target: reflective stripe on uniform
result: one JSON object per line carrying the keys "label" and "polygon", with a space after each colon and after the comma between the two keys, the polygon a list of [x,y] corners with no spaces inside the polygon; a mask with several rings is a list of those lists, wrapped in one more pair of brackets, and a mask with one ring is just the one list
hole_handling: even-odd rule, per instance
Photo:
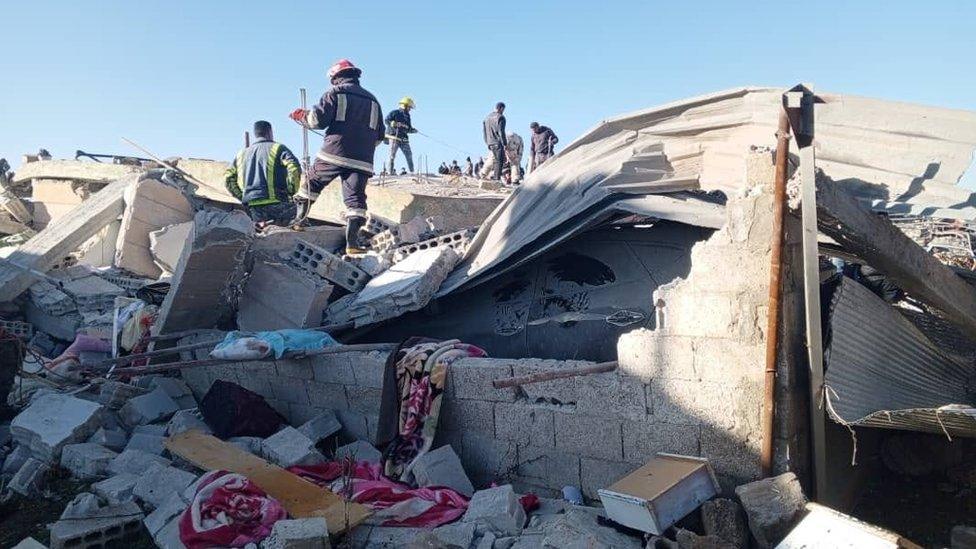
{"label": "reflective stripe on uniform", "polygon": [[318,128],[319,124],[319,120],[315,110],[313,108],[307,112],[306,119],[306,125],[310,128]]}
{"label": "reflective stripe on uniform", "polygon": [[378,103],[372,100],[371,105],[371,110],[369,127],[374,130],[377,129],[377,125],[380,117],[380,107]]}
{"label": "reflective stripe on uniform", "polygon": [[257,206],[261,206],[275,204],[280,202],[275,198],[267,198],[265,199],[260,199],[251,201],[247,205],[251,207]]}
{"label": "reflective stripe on uniform", "polygon": [[275,174],[277,166],[277,156],[281,148],[280,143],[274,143],[271,147],[270,146],[266,169],[266,175],[268,194],[268,200],[277,201],[275,186]]}
{"label": "reflective stripe on uniform", "polygon": [[346,118],[347,100],[345,94],[339,93],[336,97],[337,104],[336,105],[336,110],[335,121],[340,122],[344,122]]}
{"label": "reflective stripe on uniform", "polygon": [[323,161],[334,165],[358,170],[373,174],[373,167],[371,163],[347,158],[329,154],[323,151],[319,151],[316,156],[319,159]]}
{"label": "reflective stripe on uniform", "polygon": [[237,185],[241,192],[242,199],[245,191],[245,168],[244,164],[246,149],[242,149],[238,154],[236,161],[237,176],[236,181]]}

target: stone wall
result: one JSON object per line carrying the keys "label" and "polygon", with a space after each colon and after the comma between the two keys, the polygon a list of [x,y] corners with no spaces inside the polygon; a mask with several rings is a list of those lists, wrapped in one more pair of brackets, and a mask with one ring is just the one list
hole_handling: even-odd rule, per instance
{"label": "stone wall", "polygon": [[[725,490],[759,477],[760,417],[762,405],[771,228],[771,155],[758,153],[752,161],[754,188],[746,196],[728,198],[726,226],[692,248],[689,276],[661,286],[654,292],[657,320],[654,330],[639,329],[623,335],[618,342],[618,371],[527,385],[516,389],[494,390],[491,380],[555,369],[576,367],[588,363],[531,359],[464,359],[451,366],[436,444],[452,444],[476,485],[498,480],[513,482],[518,488],[550,495],[565,485],[579,485],[589,497],[646,462],[658,451],[709,457]],[[261,394],[294,423],[306,420],[319,408],[335,408],[349,435],[372,440],[376,432],[385,355],[375,353],[344,353],[305,359],[188,370],[183,374],[199,394],[216,378],[229,379]],[[800,400],[787,398],[777,430],[777,453],[797,457],[797,418],[787,412],[805,407]],[[792,467],[790,460],[778,459],[778,468]],[[780,368],[792,367],[796,361],[784,360]],[[796,376],[781,374],[781,380],[792,380]],[[803,328],[791,332],[796,339]]]}

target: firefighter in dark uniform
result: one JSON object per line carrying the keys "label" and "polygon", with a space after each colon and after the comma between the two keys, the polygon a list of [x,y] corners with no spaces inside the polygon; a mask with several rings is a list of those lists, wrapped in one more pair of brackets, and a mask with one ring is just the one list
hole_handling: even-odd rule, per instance
{"label": "firefighter in dark uniform", "polygon": [[309,110],[297,109],[291,113],[291,118],[310,128],[325,130],[324,142],[306,179],[302,184],[296,196],[300,208],[299,217],[304,217],[323,189],[337,177],[341,179],[343,200],[346,207],[344,215],[346,223],[346,252],[351,255],[365,254],[365,246],[360,242],[359,231],[366,221],[367,201],[365,190],[368,179],[373,175],[373,159],[376,146],[384,139],[385,131],[380,105],[374,96],[360,85],[359,81],[362,71],[347,60],[343,59],[334,64],[328,72],[332,87],[326,91],[318,104]]}
{"label": "firefighter in dark uniform", "polygon": [[301,177],[300,163],[287,147],[273,141],[272,125],[266,121],[257,121],[252,129],[257,140],[246,148],[241,150],[225,173],[225,185],[229,192],[244,204],[252,220],[261,225],[271,224],[285,226],[296,218],[297,208],[291,197],[297,192]]}
{"label": "firefighter in dark uniform", "polygon": [[390,112],[385,119],[388,129],[386,137],[390,144],[390,152],[389,167],[391,175],[396,173],[394,166],[396,154],[398,150],[402,152],[406,160],[410,173],[414,172],[412,152],[409,141],[409,134],[418,132],[412,125],[410,110],[415,109],[415,103],[411,97],[407,96],[399,101],[397,109]]}

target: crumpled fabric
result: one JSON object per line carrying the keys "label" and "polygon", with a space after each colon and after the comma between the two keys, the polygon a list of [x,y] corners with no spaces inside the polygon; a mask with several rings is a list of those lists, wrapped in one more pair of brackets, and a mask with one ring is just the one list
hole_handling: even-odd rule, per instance
{"label": "crumpled fabric", "polygon": [[467,497],[449,488],[413,488],[384,476],[378,463],[363,461],[349,464],[349,486],[345,486],[343,480],[343,462],[336,461],[313,465],[300,465],[287,468],[291,472],[341,495],[348,495],[352,501],[365,505],[375,512],[377,518],[385,518],[382,526],[421,527],[433,528],[455,521],[466,512],[469,501]]}
{"label": "crumpled fabric", "polygon": [[211,471],[198,481],[196,491],[192,501],[180,518],[179,527],[180,539],[187,549],[202,549],[216,547],[241,547],[258,542],[269,536],[274,523],[287,517],[286,511],[278,501],[268,495],[245,476],[225,471]]}
{"label": "crumpled fabric", "polygon": [[383,455],[384,474],[397,480],[408,481],[412,479],[412,470],[417,460],[431,449],[436,434],[441,404],[449,366],[462,358],[487,356],[486,352],[478,347],[455,340],[441,341],[424,338],[412,338],[404,342],[391,357],[395,362],[395,372],[397,392],[397,420],[396,433]]}
{"label": "crumpled fabric", "polygon": [[286,352],[314,350],[339,344],[327,332],[304,329],[281,329],[283,330],[254,332],[233,331],[228,333],[223,341],[214,348],[209,355],[213,358],[230,359],[258,359],[273,355],[276,358],[282,358]]}

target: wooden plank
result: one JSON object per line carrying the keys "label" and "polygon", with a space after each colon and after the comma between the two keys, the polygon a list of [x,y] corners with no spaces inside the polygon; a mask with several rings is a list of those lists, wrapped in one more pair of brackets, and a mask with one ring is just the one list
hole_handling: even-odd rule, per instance
{"label": "wooden plank", "polygon": [[325,517],[330,533],[340,533],[364,521],[371,513],[365,506],[344,500],[339,496],[275,465],[210,435],[191,430],[168,438],[164,443],[167,449],[204,470],[224,470],[244,475],[282,504],[288,513],[294,518]]}
{"label": "wooden plank", "polygon": [[832,181],[817,181],[817,208],[820,229],[848,251],[884,274],[911,296],[943,312],[947,318],[971,337],[976,338],[976,290],[945,265],[927,252],[886,219],[863,207],[852,197],[846,194]]}

